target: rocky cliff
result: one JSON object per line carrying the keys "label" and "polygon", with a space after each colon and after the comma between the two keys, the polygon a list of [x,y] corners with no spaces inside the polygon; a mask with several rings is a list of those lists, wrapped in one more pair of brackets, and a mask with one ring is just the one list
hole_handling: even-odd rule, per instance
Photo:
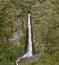
{"label": "rocky cliff", "polygon": [[[43,65],[59,65],[59,55],[58,57],[59,53],[59,0],[32,0],[34,1],[30,0],[0,0],[0,65],[14,65],[14,61],[16,57],[21,56],[23,56],[21,55],[25,52],[24,51],[26,43],[26,34],[27,36],[26,29],[27,13],[29,11],[31,11],[32,19],[32,26],[33,38],[33,42],[35,50],[35,52],[40,52],[39,56],[40,57],[31,62],[26,65],[40,65],[38,64]],[[24,63],[22,64],[24,65]]]}

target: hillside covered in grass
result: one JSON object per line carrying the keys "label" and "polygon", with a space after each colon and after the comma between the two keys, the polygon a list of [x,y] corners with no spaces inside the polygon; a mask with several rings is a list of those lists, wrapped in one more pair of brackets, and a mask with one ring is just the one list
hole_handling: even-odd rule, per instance
{"label": "hillside covered in grass", "polygon": [[59,65],[59,0],[0,0],[0,65],[14,65],[14,62],[17,57],[21,57],[24,53],[24,51],[26,43],[27,35],[26,37],[27,33],[26,30],[27,14],[29,10],[31,12],[32,22],[32,29],[33,37],[33,41],[35,52],[39,52],[39,57],[32,61],[27,63],[26,61],[26,63],[22,62],[21,64],[19,61],[19,65]]}

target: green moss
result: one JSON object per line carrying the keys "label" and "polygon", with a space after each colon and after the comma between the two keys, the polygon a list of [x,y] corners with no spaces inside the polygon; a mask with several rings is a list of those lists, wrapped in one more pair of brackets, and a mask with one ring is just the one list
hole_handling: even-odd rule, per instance
{"label": "green moss", "polygon": [[[43,65],[59,65],[59,56],[58,58],[59,54],[59,0],[48,0],[44,2],[41,3],[37,0],[38,1],[34,0],[36,1],[22,0],[23,1],[17,0],[18,1],[14,0],[13,1],[9,0],[0,0],[0,65],[14,65],[14,59],[18,57],[18,56],[22,56],[22,55],[24,52],[24,50],[26,42],[26,24],[27,12],[30,10],[32,14],[32,26],[33,32],[32,30],[33,34],[33,41],[36,53],[38,51],[40,51],[40,53],[39,57],[31,62],[25,63],[26,64],[22,63],[22,65],[40,65],[38,64]],[[15,31],[19,26],[21,30],[22,30],[19,41],[19,46],[13,42],[9,42],[8,40],[4,40],[5,38],[3,37],[7,36],[8,37],[13,35],[13,31]],[[16,19],[18,15],[20,15],[19,20],[20,21],[17,25],[18,20],[14,20]],[[6,8],[5,11],[2,9]],[[31,8],[28,6],[32,6]],[[9,28],[8,29],[8,30],[5,29]],[[11,19],[12,17],[12,21]]]}

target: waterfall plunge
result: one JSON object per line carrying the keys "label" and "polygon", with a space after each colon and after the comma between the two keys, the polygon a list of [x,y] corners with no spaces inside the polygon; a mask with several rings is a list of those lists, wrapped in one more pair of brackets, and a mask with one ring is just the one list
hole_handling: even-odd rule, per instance
{"label": "waterfall plunge", "polygon": [[28,48],[27,49],[28,57],[32,56],[32,52],[33,54],[32,49],[32,40],[31,36],[32,38],[31,31],[31,23],[30,16],[31,16],[29,12],[28,15],[28,25],[27,23],[28,31]]}
{"label": "waterfall plunge", "polygon": [[28,43],[27,52],[21,57],[16,60],[16,65],[18,65],[18,62],[23,58],[28,57],[32,57],[33,56],[32,45],[32,40],[31,36],[32,38],[31,31],[31,15],[32,14],[28,13],[28,20],[27,24],[28,30]]}

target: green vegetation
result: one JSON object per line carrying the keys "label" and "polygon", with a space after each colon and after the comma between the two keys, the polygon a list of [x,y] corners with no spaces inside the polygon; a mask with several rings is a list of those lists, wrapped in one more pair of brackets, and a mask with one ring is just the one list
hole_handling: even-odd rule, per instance
{"label": "green vegetation", "polygon": [[[33,41],[36,53],[37,52],[39,51],[39,58],[37,58],[34,60],[28,63],[23,64],[25,63],[24,62],[20,65],[59,65],[59,0],[0,0],[0,65],[14,65],[14,60],[18,57],[23,55],[26,42],[26,25],[27,13],[29,10],[32,14],[32,20],[33,36]],[[19,27],[21,31],[19,41],[19,46],[16,42],[16,45],[13,41],[9,41],[9,38],[13,37],[13,35],[14,31]]]}

